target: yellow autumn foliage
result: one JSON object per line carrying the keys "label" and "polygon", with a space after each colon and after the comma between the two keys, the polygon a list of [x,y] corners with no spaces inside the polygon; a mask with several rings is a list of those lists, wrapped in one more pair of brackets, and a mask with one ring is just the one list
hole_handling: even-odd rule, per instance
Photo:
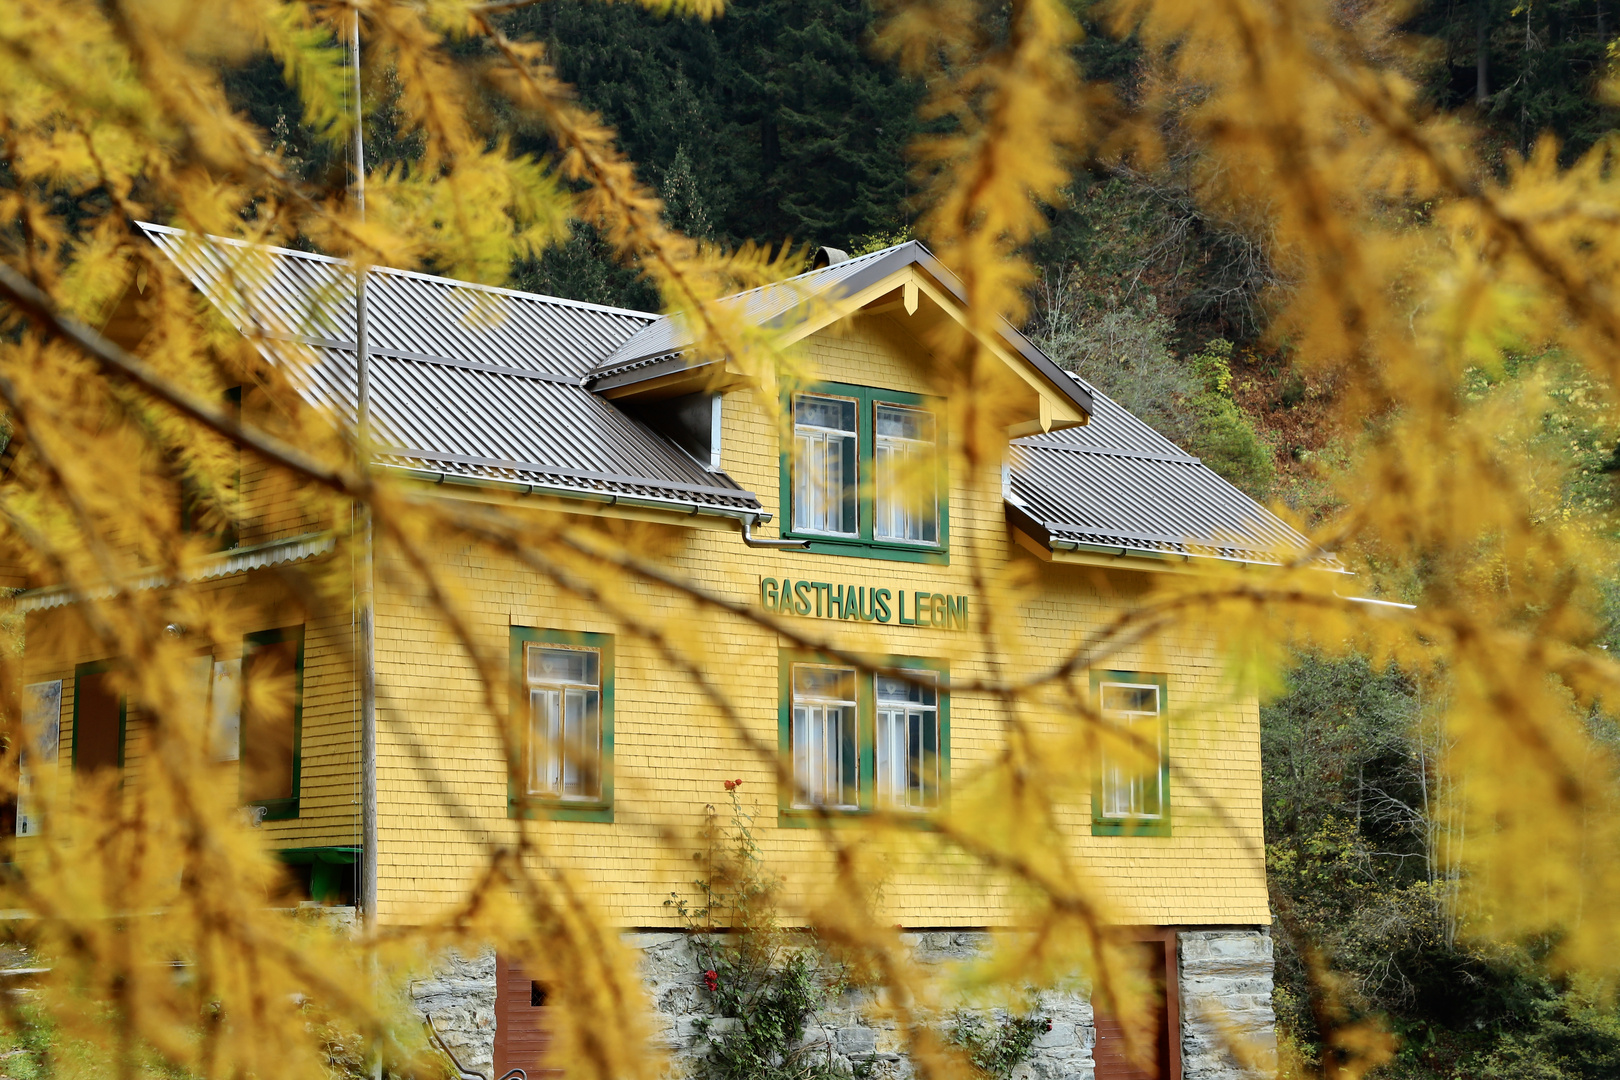
{"label": "yellow autumn foliage", "polygon": [[[515,257],[565,239],[571,221],[587,220],[686,317],[700,355],[725,356],[767,386],[810,374],[717,297],[787,277],[802,265],[793,251],[721,250],[673,231],[601,119],[582,107],[537,44],[507,39],[494,16],[509,3],[384,0],[9,0],[0,9],[0,407],[11,450],[0,486],[0,566],[71,590],[84,634],[130,663],[127,690],[155,722],[143,781],[40,792],[54,824],[0,886],[8,926],[54,964],[37,1006],[90,1056],[58,1063],[62,1075],[185,1073],[266,1080],[323,1075],[325,1045],[343,1031],[401,1068],[433,1069],[399,992],[444,947],[491,941],[556,979],[560,1045],[573,1077],[652,1078],[664,1067],[643,1041],[647,1003],[629,956],[583,884],[548,860],[544,823],[523,822],[454,911],[426,926],[343,934],[266,908],[277,866],[236,812],[236,788],[211,767],[176,625],[222,640],[240,629],[219,602],[183,582],[206,546],[163,514],[130,472],[188,479],[222,521],[239,514],[235,447],[298,486],[305,511],[348,542],[359,504],[411,566],[439,618],[481,667],[490,717],[514,741],[495,704],[504,668],[468,631],[464,586],[428,553],[446,535],[508,555],[606,612],[712,700],[714,722],[749,740],[700,639],[652,612],[644,589],[681,597],[703,620],[761,620],[793,645],[829,649],[815,634],[710,594],[656,563],[638,529],[448,506],[359,467],[342,420],[305,405],[247,341],[224,327],[130,222],[147,219],[260,244],[309,243],[362,265],[421,266],[475,281],[500,282]],[[1535,392],[1470,400],[1466,374],[1499,367],[1505,350],[1560,350],[1610,393],[1620,381],[1620,192],[1607,142],[1565,169],[1547,144],[1496,179],[1480,164],[1467,119],[1420,110],[1391,7],[1310,0],[1119,0],[1111,17],[1150,49],[1154,70],[1143,99],[1126,107],[1086,82],[1070,51],[1080,29],[1060,0],[887,0],[876,46],[929,84],[925,114],[945,121],[913,149],[928,188],[919,233],[965,285],[968,321],[932,342],[960,474],[990,476],[1005,458],[1008,399],[982,343],[1022,317],[1033,270],[1021,253],[1083,154],[1119,155],[1150,168],[1171,134],[1200,148],[1196,195],[1225,216],[1267,229],[1290,284],[1273,299],[1273,332],[1313,374],[1334,380],[1340,423],[1359,449],[1334,482],[1344,507],[1312,537],[1359,572],[1349,580],[1311,565],[1166,576],[1131,613],[1073,646],[1070,663],[1029,673],[1011,615],[1029,583],[976,568],[976,646],[1000,673],[976,688],[1003,701],[1007,750],[923,839],[885,819],[814,834],[837,858],[837,888],[790,915],[870,967],[928,1076],[966,1075],[921,1017],[939,995],[873,906],[885,851],[928,844],[1018,890],[1031,932],[975,976],[1007,992],[1081,971],[1129,1014],[1142,997],[1053,806],[1086,786],[1100,729],[1078,676],[1122,647],[1190,625],[1225,627],[1234,671],[1263,682],[1293,644],[1366,652],[1447,679],[1454,859],[1468,869],[1462,917],[1476,935],[1557,934],[1556,964],[1602,971],[1620,954],[1620,817],[1614,814],[1615,761],[1587,735],[1585,717],[1620,701],[1620,665],[1596,648],[1599,586],[1616,564],[1607,522],[1546,513],[1559,464],[1531,446],[1544,402]],[[306,124],[339,145],[353,133],[349,40],[358,15],[366,66],[394,73],[404,128],[422,139],[418,162],[369,179],[365,217],[350,198],[304,185],[227,102],[220,72],[267,50],[297,89]],[[554,160],[521,159],[477,123],[479,93],[495,93],[551,135]],[[133,357],[90,331],[137,282],[149,331]],[[1337,1031],[1330,1074],[1358,1077],[1389,1052],[1382,1032],[1358,1025]],[[0,791],[16,788],[21,654],[0,657],[0,691],[11,736]],[[274,406],[245,424],[212,403],[247,381]],[[720,12],[713,0],[646,2],[650,9],[700,19]],[[337,570],[315,573],[309,589],[348,595]],[[484,44],[476,65],[451,53],[466,38]],[[179,583],[161,591],[133,587],[153,572]],[[749,743],[775,769],[777,748]],[[1369,605],[1350,593],[1416,605]],[[1063,718],[1056,738],[1036,718]]]}

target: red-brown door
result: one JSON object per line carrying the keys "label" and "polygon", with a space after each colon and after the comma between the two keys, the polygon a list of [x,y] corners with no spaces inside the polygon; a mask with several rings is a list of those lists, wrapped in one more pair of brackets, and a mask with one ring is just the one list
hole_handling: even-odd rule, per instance
{"label": "red-brown door", "polygon": [[1179,1024],[1175,970],[1176,952],[1174,931],[1145,931],[1138,945],[1145,970],[1153,985],[1153,1032],[1152,1061],[1144,1061],[1139,1050],[1135,1061],[1127,1056],[1123,1023],[1098,1007],[1094,1013],[1096,1040],[1093,1050],[1096,1080],[1180,1080],[1179,1057]]}
{"label": "red-brown door", "polygon": [[560,1070],[545,1067],[543,1062],[551,1041],[549,1019],[551,1010],[547,1007],[545,989],[516,962],[505,956],[497,955],[496,1027],[494,1049],[494,1067],[497,1080],[513,1069],[522,1069],[530,1080],[561,1076]]}

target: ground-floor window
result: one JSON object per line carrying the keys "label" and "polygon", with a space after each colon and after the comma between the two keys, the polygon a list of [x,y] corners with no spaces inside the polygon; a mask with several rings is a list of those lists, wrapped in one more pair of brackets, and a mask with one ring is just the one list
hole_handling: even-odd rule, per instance
{"label": "ground-floor window", "polygon": [[857,734],[856,669],[814,664],[794,664],[792,670],[792,731],[794,791],[793,806],[858,809],[860,773]]}
{"label": "ground-floor window", "polygon": [[1093,835],[1168,835],[1170,827],[1167,686],[1165,675],[1120,671],[1092,672],[1093,697],[1103,725],[1098,737],[1099,755],[1093,798]]}
{"label": "ground-floor window", "polygon": [[880,674],[874,677],[876,696],[876,729],[875,750],[878,805],[910,809],[927,809],[937,805],[940,781],[939,692],[930,672],[919,671],[912,679]]}
{"label": "ground-floor window", "polygon": [[516,627],[512,628],[513,700],[518,712],[516,727],[521,740],[520,780],[512,794],[512,806],[539,808],[556,817],[611,821],[612,783],[611,779],[613,642],[610,635]]}
{"label": "ground-floor window", "polygon": [[792,786],[780,798],[785,820],[802,819],[806,812],[886,809],[926,811],[939,805],[948,771],[948,710],[944,665],[917,658],[891,658],[885,666],[892,670],[878,674],[813,656],[785,652],[782,658],[781,746],[784,756],[791,764]]}
{"label": "ground-floor window", "polygon": [[74,688],[71,761],[75,772],[86,774],[106,769],[117,769],[123,767],[127,718],[127,701],[117,684],[113,661],[97,661],[78,665],[75,673]]}
{"label": "ground-floor window", "polygon": [[300,624],[246,635],[242,655],[239,735],[242,802],[260,809],[264,821],[297,818],[299,810],[304,649],[304,629]]}
{"label": "ground-floor window", "polygon": [[278,854],[287,872],[292,900],[311,901],[330,906],[353,906],[355,902],[358,864],[360,849],[352,846],[327,846],[282,849]]}

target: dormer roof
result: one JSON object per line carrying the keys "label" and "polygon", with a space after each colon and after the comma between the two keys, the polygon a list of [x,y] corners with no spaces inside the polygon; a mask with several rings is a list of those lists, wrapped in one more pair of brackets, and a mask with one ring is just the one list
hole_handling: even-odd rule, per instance
{"label": "dormer roof", "polygon": [[[967,303],[966,293],[959,279],[920,242],[909,241],[801,274],[781,282],[749,290],[719,302],[739,307],[745,320],[756,327],[802,336],[848,313],[840,303],[883,288],[887,282],[898,286],[909,270],[959,308]],[[593,390],[618,397],[678,373],[693,371],[706,363],[688,353],[695,339],[683,313],[663,316],[632,334],[597,365],[587,378]],[[1088,389],[1071,379],[1023,334],[1004,319],[999,321],[998,349],[1007,351],[1023,369],[1024,379],[1061,402],[1055,410],[1073,418],[1070,423],[1082,423],[1092,410]]]}

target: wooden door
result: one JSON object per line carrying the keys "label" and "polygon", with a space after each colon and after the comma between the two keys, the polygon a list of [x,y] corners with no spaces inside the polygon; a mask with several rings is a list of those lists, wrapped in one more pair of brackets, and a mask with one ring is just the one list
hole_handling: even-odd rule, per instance
{"label": "wooden door", "polygon": [[1153,1052],[1151,1062],[1127,1058],[1123,1024],[1119,1018],[1097,1008],[1094,1014],[1096,1041],[1093,1050],[1096,1080],[1180,1080],[1179,1014],[1176,975],[1177,954],[1175,931],[1154,929],[1142,932],[1138,945],[1144,968],[1153,985]]}
{"label": "wooden door", "polygon": [[544,1067],[544,1060],[550,1045],[550,1010],[546,1004],[546,991],[517,962],[505,956],[497,955],[496,1027],[493,1059],[496,1080],[505,1076],[512,1069],[522,1069],[529,1079],[561,1077],[561,1070]]}

